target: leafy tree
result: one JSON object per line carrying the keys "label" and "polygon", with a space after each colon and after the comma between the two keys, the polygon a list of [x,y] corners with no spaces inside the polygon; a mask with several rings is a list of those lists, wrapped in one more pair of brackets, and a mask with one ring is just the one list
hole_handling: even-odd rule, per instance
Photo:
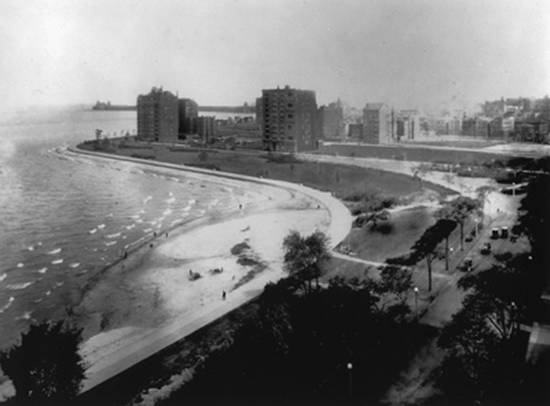
{"label": "leafy tree", "polygon": [[474,211],[480,208],[481,204],[479,200],[474,199],[464,196],[460,196],[453,200],[447,205],[438,211],[437,215],[439,218],[452,220],[460,225],[460,238],[461,250],[463,250],[464,232],[464,224],[469,215]]}
{"label": "leafy tree", "polygon": [[297,231],[293,231],[283,240],[284,256],[284,266],[290,275],[300,281],[306,291],[311,290],[311,281],[315,279],[318,287],[318,279],[321,273],[321,266],[322,262],[328,260],[330,257],[328,246],[328,239],[324,233],[317,231],[307,237],[302,237]]}
{"label": "leafy tree", "polygon": [[206,162],[208,159],[208,155],[207,151],[203,150],[198,154],[198,158],[200,162]]}
{"label": "leafy tree", "polygon": [[450,233],[455,227],[455,221],[444,219],[440,219],[432,226],[425,230],[424,234],[417,240],[411,249],[413,251],[411,255],[415,262],[417,262],[422,259],[426,259],[426,262],[428,270],[428,290],[431,291],[432,287],[432,263],[436,253],[435,251],[438,245],[442,240],[447,238]]}
{"label": "leafy tree", "polygon": [[0,364],[4,372],[12,381],[16,391],[16,398],[19,403],[37,403],[42,404],[50,402],[54,404],[63,404],[71,400],[79,393],[81,383],[85,375],[84,363],[78,352],[78,347],[81,340],[81,329],[66,327],[62,321],[51,324],[44,323],[37,325],[32,325],[28,331],[22,334],[20,343],[8,350],[0,353]]}

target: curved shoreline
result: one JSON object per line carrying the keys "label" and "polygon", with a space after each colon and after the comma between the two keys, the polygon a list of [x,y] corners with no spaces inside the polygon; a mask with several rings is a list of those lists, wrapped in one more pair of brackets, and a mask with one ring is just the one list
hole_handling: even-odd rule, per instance
{"label": "curved shoreline", "polygon": [[[281,268],[274,272],[265,272],[260,274],[230,295],[226,301],[214,303],[209,303],[205,306],[196,310],[192,315],[184,320],[176,320],[146,332],[138,338],[122,348],[118,348],[101,356],[100,361],[89,364],[82,390],[84,392],[154,354],[169,345],[181,339],[254,298],[261,293],[266,283],[277,280],[284,275]],[[193,173],[209,177],[214,176],[218,178],[263,185],[283,189],[292,195],[297,194],[312,199],[322,205],[328,215],[328,223],[326,233],[329,238],[331,249],[340,243],[347,235],[351,228],[352,218],[351,214],[344,204],[335,198],[331,194],[293,183],[269,179],[261,179],[248,176],[199,168],[191,168],[185,166],[151,161],[114,155],[69,148],[70,153],[86,155],[102,159],[111,159],[130,162],[148,167],[157,167]],[[233,216],[228,216],[212,224],[222,224]],[[211,223],[197,224],[197,228],[202,228]],[[184,225],[177,225],[173,228],[180,228]],[[188,230],[184,230],[181,234],[186,234]],[[261,216],[263,211],[255,214]]]}

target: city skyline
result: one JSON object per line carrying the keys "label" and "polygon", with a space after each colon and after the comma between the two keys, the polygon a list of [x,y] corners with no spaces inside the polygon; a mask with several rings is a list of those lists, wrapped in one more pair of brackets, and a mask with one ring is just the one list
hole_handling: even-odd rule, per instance
{"label": "city skyline", "polygon": [[119,1],[114,4],[101,1],[55,1],[20,3],[9,1],[0,4],[0,14],[5,17],[0,32],[3,41],[0,90],[4,96],[0,112],[32,105],[58,105],[110,100],[114,103],[134,103],[137,95],[159,85],[205,105],[239,105],[260,95],[262,89],[288,85],[300,89],[316,90],[319,105],[340,99],[361,109],[367,101],[385,102],[400,108],[469,108],[485,100],[519,96],[541,97],[550,92],[550,56],[542,47],[550,38],[550,27],[545,23],[550,15],[550,3],[533,0],[522,4],[505,1],[458,1],[445,3],[421,0],[404,2],[316,1],[291,2],[282,0],[269,2],[237,1],[203,2],[190,0],[182,2]]}

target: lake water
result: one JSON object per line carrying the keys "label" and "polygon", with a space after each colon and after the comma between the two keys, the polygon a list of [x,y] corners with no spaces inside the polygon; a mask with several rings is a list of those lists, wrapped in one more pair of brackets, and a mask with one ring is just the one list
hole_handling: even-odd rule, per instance
{"label": "lake water", "polygon": [[94,138],[94,129],[101,128],[108,134],[119,134],[136,131],[136,112],[69,111],[58,110],[36,114],[23,114],[8,122],[0,123],[0,349],[13,343],[32,321],[66,317],[68,308],[79,301],[83,287],[89,285],[100,271],[144,239],[180,223],[226,209],[235,199],[234,191],[181,175],[169,177],[154,170],[143,170],[130,163],[104,161],[83,157],[74,158],[64,152],[64,146],[74,145],[83,140]]}

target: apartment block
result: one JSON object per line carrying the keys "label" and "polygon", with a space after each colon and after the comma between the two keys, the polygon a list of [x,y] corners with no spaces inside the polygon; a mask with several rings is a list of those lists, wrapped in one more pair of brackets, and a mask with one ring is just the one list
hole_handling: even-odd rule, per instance
{"label": "apartment block", "polygon": [[166,142],[173,142],[177,140],[179,128],[178,105],[178,98],[173,94],[160,88],[153,87],[151,91],[145,95],[139,95],[137,99],[137,122],[138,138],[149,141]]}
{"label": "apartment block", "polygon": [[263,141],[265,149],[294,152],[317,149],[318,140],[317,107],[315,91],[295,89],[285,85],[285,88],[267,89],[262,90],[262,111],[263,115],[262,132]]}

